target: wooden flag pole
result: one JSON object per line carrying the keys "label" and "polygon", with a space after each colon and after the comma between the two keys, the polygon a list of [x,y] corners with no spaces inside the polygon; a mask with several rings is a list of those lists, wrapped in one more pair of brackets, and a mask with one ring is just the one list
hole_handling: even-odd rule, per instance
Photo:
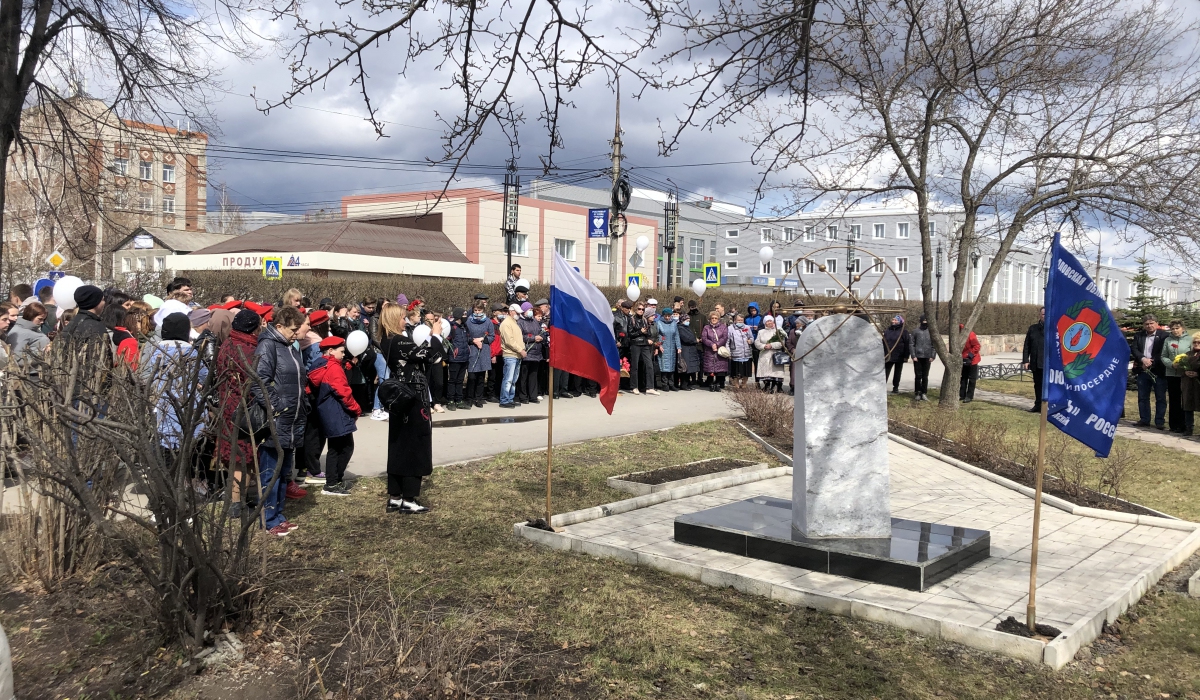
{"label": "wooden flag pole", "polygon": [[554,531],[551,524],[552,510],[551,504],[552,484],[553,417],[554,391],[554,369],[552,363],[549,363],[548,395],[549,395],[547,431],[546,492],[546,504],[545,521],[547,529]]}
{"label": "wooden flag pole", "polygon": [[1040,532],[1040,515],[1043,486],[1043,477],[1045,469],[1045,448],[1047,436],[1048,414],[1048,403],[1043,400],[1041,408],[1036,473],[1035,494],[1030,570],[1029,591],[1027,610],[1027,624],[1031,633],[1036,633],[1036,585],[1038,556]]}

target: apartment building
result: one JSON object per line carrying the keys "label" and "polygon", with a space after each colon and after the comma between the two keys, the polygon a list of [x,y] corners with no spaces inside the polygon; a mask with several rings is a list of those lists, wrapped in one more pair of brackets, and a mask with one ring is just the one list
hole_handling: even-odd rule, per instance
{"label": "apartment building", "polygon": [[22,133],[29,142],[27,149],[15,148],[8,165],[6,227],[6,253],[14,252],[32,273],[46,270],[45,257],[56,249],[68,259],[63,269],[86,278],[109,279],[120,270],[114,254],[117,243],[126,241],[138,227],[181,232],[205,232],[207,135],[185,129],[122,119],[100,101],[80,95],[54,104],[53,109],[40,106],[25,110]]}

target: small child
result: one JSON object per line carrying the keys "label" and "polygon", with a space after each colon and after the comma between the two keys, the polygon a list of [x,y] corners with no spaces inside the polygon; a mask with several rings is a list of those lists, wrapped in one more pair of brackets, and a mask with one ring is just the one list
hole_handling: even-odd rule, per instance
{"label": "small child", "polygon": [[349,495],[349,490],[342,480],[354,450],[353,433],[356,429],[356,420],[361,414],[361,408],[352,395],[343,364],[345,353],[345,340],[336,336],[331,336],[320,340],[321,357],[315,360],[307,376],[316,395],[315,405],[318,412],[321,426],[328,443],[325,471],[326,484],[320,493],[341,496]]}

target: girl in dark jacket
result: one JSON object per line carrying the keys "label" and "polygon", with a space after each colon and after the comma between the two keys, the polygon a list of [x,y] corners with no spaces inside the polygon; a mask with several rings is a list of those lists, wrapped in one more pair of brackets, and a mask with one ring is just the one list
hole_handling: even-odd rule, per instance
{"label": "girl in dark jacket", "polygon": [[314,362],[308,376],[321,431],[328,442],[325,471],[326,482],[322,494],[342,496],[349,495],[349,491],[343,480],[346,469],[354,451],[353,434],[356,430],[356,420],[361,414],[361,408],[352,396],[343,365],[345,350],[345,341],[333,335],[320,341],[321,357]]}
{"label": "girl in dark jacket", "polygon": [[469,408],[469,404],[464,403],[464,384],[467,374],[471,344],[469,334],[465,327],[466,311],[461,307],[455,307],[452,312],[452,318],[443,321],[452,324],[448,339],[449,348],[446,353],[447,373],[446,396],[446,409],[453,410]]}
{"label": "girl in dark jacket", "polygon": [[246,390],[254,373],[254,357],[257,344],[257,333],[261,324],[260,317],[253,311],[244,308],[234,317],[229,338],[222,344],[216,360],[218,397],[221,418],[216,435],[216,448],[218,457],[232,475],[232,516],[238,517],[242,508],[243,468],[253,460],[253,447],[249,439],[239,439],[235,418],[245,396],[245,401],[253,401]]}
{"label": "girl in dark jacket", "polygon": [[[423,477],[432,474],[432,446],[431,397],[426,387],[417,399],[402,405],[392,405],[389,410],[388,452],[387,467],[389,499],[386,506],[387,513],[424,513],[429,509],[417,503]],[[430,348],[428,338],[419,345],[414,341],[415,324],[405,327],[404,311],[398,306],[390,305],[381,312],[380,324],[386,336],[382,345],[382,351],[392,377],[409,384],[423,384],[428,367]]]}

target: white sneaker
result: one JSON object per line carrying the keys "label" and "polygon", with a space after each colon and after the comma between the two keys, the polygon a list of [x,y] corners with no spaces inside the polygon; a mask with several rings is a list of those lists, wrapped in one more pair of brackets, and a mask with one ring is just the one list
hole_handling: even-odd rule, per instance
{"label": "white sneaker", "polygon": [[380,421],[387,421],[389,418],[389,413],[380,409],[375,409],[369,416],[371,420]]}
{"label": "white sneaker", "polygon": [[654,389],[650,389],[646,391],[647,396],[648,395],[659,395],[658,391]]}
{"label": "white sneaker", "polygon": [[634,395],[641,395],[641,393],[638,389],[634,388],[636,389],[632,389],[631,393]]}
{"label": "white sneaker", "polygon": [[438,404],[434,404],[434,412],[439,413],[445,413],[445,408]]}
{"label": "white sneaker", "polygon": [[430,510],[426,507],[422,506],[414,501],[410,501],[405,498],[402,502],[400,509],[402,513],[409,513],[413,514],[418,513],[424,513]]}

